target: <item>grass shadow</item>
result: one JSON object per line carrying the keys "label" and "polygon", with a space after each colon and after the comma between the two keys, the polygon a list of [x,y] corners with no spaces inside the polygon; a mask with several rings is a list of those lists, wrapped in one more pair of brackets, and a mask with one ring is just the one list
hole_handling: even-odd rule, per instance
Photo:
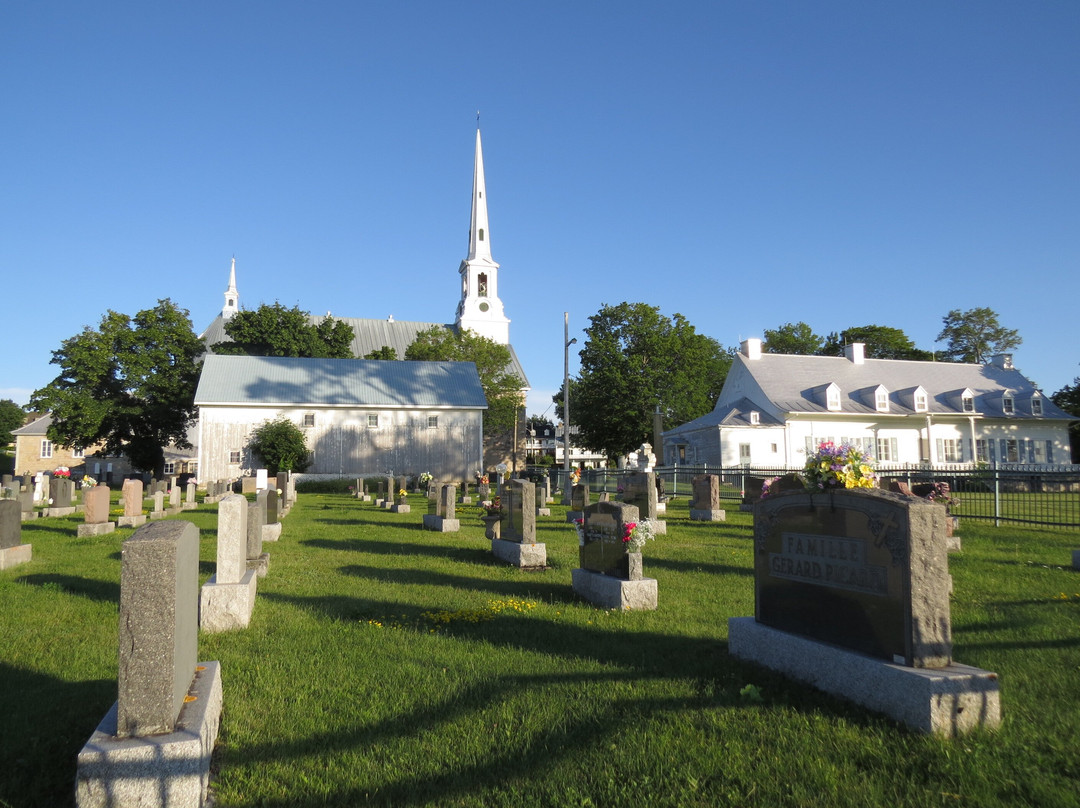
{"label": "grass shadow", "polygon": [[[538,583],[536,578],[523,577],[519,580],[494,581],[415,569],[389,569],[355,565],[348,565],[339,569],[343,574],[370,580],[384,580],[414,585],[443,586],[474,591],[484,591],[499,595],[515,597],[538,597],[547,602],[570,602],[574,600],[565,585],[552,583]],[[487,557],[494,564],[494,560],[489,553]]]}
{"label": "grass shadow", "polygon": [[92,600],[119,604],[120,597],[120,587],[118,582],[99,580],[59,574],[48,574],[42,573],[22,576],[14,579],[18,582],[33,586],[45,588],[53,588],[58,587],[64,592],[88,598]]}

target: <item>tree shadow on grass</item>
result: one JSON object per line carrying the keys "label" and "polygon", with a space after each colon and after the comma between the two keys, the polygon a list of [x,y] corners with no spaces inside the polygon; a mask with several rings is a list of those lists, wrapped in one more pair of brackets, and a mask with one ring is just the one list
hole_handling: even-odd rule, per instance
{"label": "tree shadow on grass", "polygon": [[398,569],[390,570],[360,565],[348,565],[339,569],[343,574],[370,580],[429,586],[442,586],[473,591],[485,591],[500,595],[515,597],[536,597],[548,602],[571,602],[575,599],[564,584],[542,583],[535,578],[523,577],[519,580],[487,580],[416,569]]}
{"label": "tree shadow on grass", "polygon": [[4,732],[0,734],[0,760],[5,761],[4,774],[0,779],[0,805],[70,806],[74,804],[75,761],[78,753],[117,697],[116,679],[79,682],[65,681],[43,673],[25,670],[0,662],[0,679],[9,698],[5,700]]}
{"label": "tree shadow on grass", "polygon": [[679,572],[694,573],[703,573],[717,575],[733,575],[753,577],[754,571],[750,568],[718,564],[692,562],[688,561],[677,561],[647,556],[645,561],[646,569],[653,567]]}
{"label": "tree shadow on grass", "polygon": [[46,588],[58,587],[67,593],[86,597],[93,600],[118,604],[120,599],[120,587],[118,582],[112,581],[105,581],[68,575],[42,573],[20,576],[14,580],[28,585]]}

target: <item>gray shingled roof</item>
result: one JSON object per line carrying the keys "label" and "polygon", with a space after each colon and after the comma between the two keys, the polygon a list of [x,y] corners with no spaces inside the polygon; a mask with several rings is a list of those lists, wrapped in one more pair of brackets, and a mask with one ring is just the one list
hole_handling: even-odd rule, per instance
{"label": "gray shingled roof", "polygon": [[53,419],[51,413],[40,417],[18,429],[12,430],[11,434],[15,436],[46,435],[48,428],[52,423]]}
{"label": "gray shingled roof", "polygon": [[[333,317],[348,324],[354,332],[354,338],[350,347],[355,357],[362,357],[385,346],[393,348],[398,358],[402,360],[408,347],[420,332],[435,327],[453,329],[455,325],[429,322]],[[225,319],[219,314],[200,337],[208,348],[217,343],[232,341],[224,331]],[[521,379],[523,388],[529,388],[529,383],[522,366],[512,346],[508,345],[511,355],[511,371]],[[325,315],[314,315],[309,317],[315,326],[325,319]]]}
{"label": "gray shingled roof", "polygon": [[[922,385],[928,395],[928,412],[943,414],[961,413],[958,402],[960,391],[969,388],[974,397],[975,413],[993,417],[1006,417],[1002,409],[1002,396],[1008,389],[1013,392],[1016,417],[1031,417],[1030,401],[1037,388],[1018,370],[987,365],[905,360],[867,359],[859,365],[844,357],[828,357],[764,354],[757,360],[748,360],[739,354],[734,361],[744,363],[769,399],[783,412],[829,412],[816,392],[833,382],[839,387],[843,413],[877,414],[868,393],[881,384],[889,391],[890,413],[911,414],[915,412],[904,394]],[[1071,419],[1043,395],[1043,419]]]}
{"label": "gray shingled roof", "polygon": [[483,409],[488,405],[474,364],[469,362],[434,362],[207,355],[204,362],[195,398],[196,405],[273,405],[350,407]]}

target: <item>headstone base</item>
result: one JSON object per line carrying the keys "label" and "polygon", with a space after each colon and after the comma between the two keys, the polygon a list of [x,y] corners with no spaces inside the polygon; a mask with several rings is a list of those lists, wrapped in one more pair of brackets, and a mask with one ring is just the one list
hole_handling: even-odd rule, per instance
{"label": "headstone base", "polygon": [[0,550],[0,570],[4,570],[28,562],[32,559],[32,545],[28,543],[26,544],[18,545]]}
{"label": "headstone base", "polygon": [[949,535],[946,539],[946,544],[947,552],[952,553],[961,551],[961,537],[954,535]]}
{"label": "headstone base", "polygon": [[84,523],[77,526],[77,536],[81,537],[102,535],[114,532],[116,528],[116,522],[103,522],[101,523]]}
{"label": "headstone base", "polygon": [[653,519],[654,520],[650,520],[653,530],[656,535],[666,535],[667,531],[667,525],[666,521]]}
{"label": "headstone base", "polygon": [[401,504],[396,504],[391,508],[392,512],[397,513],[411,513],[411,506],[405,502]]}
{"label": "headstone base", "polygon": [[167,515],[165,511],[151,511],[148,515],[149,520],[153,521],[163,519]]}
{"label": "headstone base", "polygon": [[374,504],[376,508],[383,508],[387,506],[387,499],[376,499]]}
{"label": "headstone base", "polygon": [[722,522],[726,521],[726,510],[722,509],[690,509],[689,514],[689,520],[696,521]]}
{"label": "headstone base", "polygon": [[217,739],[222,705],[222,688],[219,662],[200,662],[188,694],[195,699],[182,706],[174,732],[155,736],[117,738],[117,703],[112,707],[77,757],[76,802],[78,808],[104,808],[117,805],[167,806],[178,808],[196,808],[204,804],[208,795],[211,755]]}
{"label": "headstone base", "polygon": [[182,504],[181,509],[185,511],[197,509],[198,505],[194,502],[186,502]]}
{"label": "headstone base", "polygon": [[372,497],[369,495],[364,494],[366,495],[359,496],[358,499],[362,502],[368,503],[372,502]]}
{"label": "headstone base", "polygon": [[581,597],[597,606],[608,609],[633,610],[656,610],[658,602],[658,587],[656,579],[644,578],[637,580],[626,580],[588,570],[578,568],[572,570],[572,584],[574,592]]}
{"label": "headstone base", "polygon": [[21,520],[23,522],[32,520],[36,519],[40,516],[37,511],[22,511],[21,514]]}
{"label": "headstone base", "polygon": [[120,516],[117,520],[117,526],[123,528],[138,527],[146,523],[147,519],[147,515],[139,515],[137,516]]}
{"label": "headstone base", "polygon": [[264,578],[268,574],[270,558],[269,553],[263,553],[256,559],[247,559],[247,569],[255,571],[258,578]]}
{"label": "headstone base", "polygon": [[393,500],[383,500],[381,506],[385,510],[392,510],[395,504]]}
{"label": "headstone base", "polygon": [[666,513],[667,509],[667,502],[658,502],[656,510],[657,513]]}
{"label": "headstone base", "polygon": [[73,505],[68,507],[50,507],[44,510],[44,515],[47,517],[62,517],[71,515],[76,512],[76,508]]}
{"label": "headstone base", "polygon": [[550,508],[546,507],[536,507],[536,516],[542,516],[549,517],[551,514]]}
{"label": "headstone base", "polygon": [[1080,570],[1080,550],[1074,550],[1072,553],[1072,564],[1074,569]]}
{"label": "headstone base", "polygon": [[457,518],[450,519],[432,514],[425,514],[423,517],[423,529],[439,532],[458,532],[460,529],[460,522]]}
{"label": "headstone base", "polygon": [[566,522],[569,523],[577,522],[583,518],[583,512],[579,511],[568,511],[566,515]]}
{"label": "headstone base", "polygon": [[461,496],[458,500],[458,504],[472,504],[472,496]]}
{"label": "headstone base", "polygon": [[546,567],[546,544],[540,543],[533,543],[527,544],[506,540],[492,539],[492,553],[498,559],[516,567],[523,568]]}
{"label": "headstone base", "polygon": [[210,577],[200,590],[199,629],[211,634],[245,627],[249,624],[255,603],[256,589],[256,570],[248,569],[238,583],[218,583],[216,574]]}
{"label": "headstone base", "polygon": [[943,668],[915,668],[899,665],[761,625],[753,617],[729,618],[728,648],[731,656],[755,663],[811,685],[818,689],[886,715],[916,730],[950,738],[979,728],[996,728],[1001,722],[999,683],[996,673],[956,663]]}
{"label": "headstone base", "polygon": [[279,522],[272,523],[263,525],[262,530],[262,542],[274,542],[279,540],[282,530],[282,524]]}

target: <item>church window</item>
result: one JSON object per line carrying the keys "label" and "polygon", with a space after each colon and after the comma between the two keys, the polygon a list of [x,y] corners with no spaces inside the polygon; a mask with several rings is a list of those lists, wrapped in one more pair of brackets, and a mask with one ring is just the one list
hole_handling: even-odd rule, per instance
{"label": "church window", "polygon": [[369,428],[377,428],[379,425],[379,418],[378,414],[369,414],[367,418],[367,423]]}
{"label": "church window", "polygon": [[486,273],[481,273],[478,277],[478,296],[485,297],[488,295],[488,281]]}
{"label": "church window", "polygon": [[238,449],[237,451],[230,451],[229,456],[229,463],[234,464],[239,464],[241,461],[241,453]]}
{"label": "church window", "polygon": [[479,241],[484,241],[484,229],[480,228],[478,232]]}
{"label": "church window", "polygon": [[429,429],[438,427],[438,415],[429,415],[427,419],[427,425]]}
{"label": "church window", "polygon": [[305,413],[303,417],[303,427],[315,427],[315,413]]}

